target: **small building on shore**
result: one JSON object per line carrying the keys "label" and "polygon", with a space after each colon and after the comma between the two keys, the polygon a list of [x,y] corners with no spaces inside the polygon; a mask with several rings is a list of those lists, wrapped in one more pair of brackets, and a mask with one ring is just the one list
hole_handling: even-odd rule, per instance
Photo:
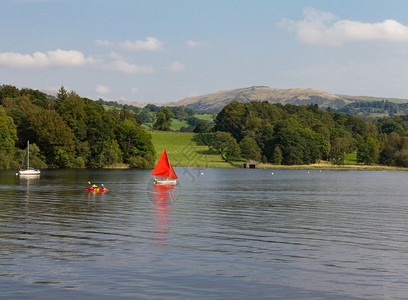
{"label": "small building on shore", "polygon": [[253,160],[251,160],[247,161],[247,162],[243,164],[244,168],[254,169],[258,167],[258,163],[257,162]]}

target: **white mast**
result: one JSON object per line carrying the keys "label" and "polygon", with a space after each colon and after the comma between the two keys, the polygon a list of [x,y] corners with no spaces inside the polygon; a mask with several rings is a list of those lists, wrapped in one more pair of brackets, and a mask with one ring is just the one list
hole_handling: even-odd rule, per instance
{"label": "white mast", "polygon": [[29,168],[29,139],[27,142],[27,171]]}

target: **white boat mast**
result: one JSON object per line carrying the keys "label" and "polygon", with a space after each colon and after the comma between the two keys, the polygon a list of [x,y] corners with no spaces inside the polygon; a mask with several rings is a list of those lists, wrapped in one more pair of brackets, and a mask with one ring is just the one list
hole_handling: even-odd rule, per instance
{"label": "white boat mast", "polygon": [[29,168],[29,139],[27,142],[27,171]]}

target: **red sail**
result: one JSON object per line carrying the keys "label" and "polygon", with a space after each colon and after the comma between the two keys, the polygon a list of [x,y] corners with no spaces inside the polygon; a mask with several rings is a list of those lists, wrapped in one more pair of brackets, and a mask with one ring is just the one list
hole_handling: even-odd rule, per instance
{"label": "red sail", "polygon": [[167,154],[165,148],[156,166],[151,175],[153,176],[166,177],[172,179],[178,179],[178,178],[174,170],[170,164],[168,160]]}
{"label": "red sail", "polygon": [[169,164],[170,167],[169,176],[167,176],[171,179],[178,179],[178,177],[175,172],[172,166]]}

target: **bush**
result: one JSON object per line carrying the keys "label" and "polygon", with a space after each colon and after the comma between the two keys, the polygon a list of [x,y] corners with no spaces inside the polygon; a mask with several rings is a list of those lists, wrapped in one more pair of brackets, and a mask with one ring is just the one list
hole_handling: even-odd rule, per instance
{"label": "bush", "polygon": [[154,164],[154,160],[152,156],[150,155],[146,155],[145,157],[139,156],[133,156],[129,158],[129,164],[131,168],[144,169],[149,169],[153,168]]}

